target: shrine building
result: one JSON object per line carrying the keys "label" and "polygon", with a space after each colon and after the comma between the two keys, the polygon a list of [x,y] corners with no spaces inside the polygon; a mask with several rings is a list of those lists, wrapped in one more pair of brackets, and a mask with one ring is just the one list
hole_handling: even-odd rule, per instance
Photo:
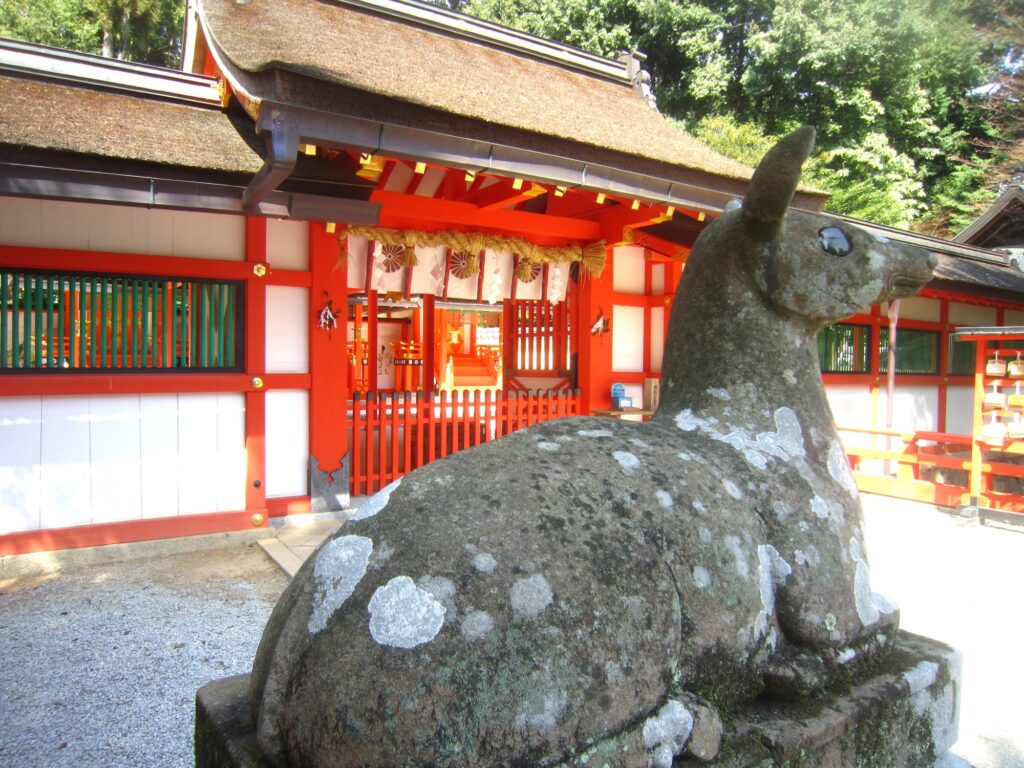
{"label": "shrine building", "polygon": [[[673,294],[695,239],[732,198],[742,197],[751,171],[690,139],[659,113],[639,53],[611,60],[412,0],[192,0],[186,13],[182,72],[3,40],[0,49],[0,555],[242,529],[294,514],[337,511],[425,463],[545,419],[580,413],[642,419],[657,406],[662,352]],[[972,434],[976,343],[952,336],[962,326],[1024,325],[1024,275],[1003,252],[855,222],[881,235],[929,248],[940,257],[936,277],[921,295],[830,327],[818,338],[823,373],[838,423],[863,429],[850,435],[851,459],[866,477],[878,441],[899,432]],[[801,188],[792,205],[819,211],[827,195]],[[887,382],[889,328],[897,328],[893,383]],[[914,473],[915,489],[936,483]]]}

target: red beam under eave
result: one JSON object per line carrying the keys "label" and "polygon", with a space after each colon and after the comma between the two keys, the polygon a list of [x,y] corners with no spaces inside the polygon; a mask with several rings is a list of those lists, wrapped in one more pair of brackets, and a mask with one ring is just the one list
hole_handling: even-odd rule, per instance
{"label": "red beam under eave", "polygon": [[379,223],[380,227],[435,230],[447,228],[485,230],[533,239],[542,238],[570,241],[593,241],[600,238],[600,228],[596,222],[506,209],[482,210],[473,204],[375,190],[371,195],[370,201],[382,205]]}
{"label": "red beam under eave", "polygon": [[689,255],[692,249],[687,246],[672,242],[656,236],[649,234],[638,228],[631,231],[632,244],[642,246],[647,249],[675,261],[684,261]]}

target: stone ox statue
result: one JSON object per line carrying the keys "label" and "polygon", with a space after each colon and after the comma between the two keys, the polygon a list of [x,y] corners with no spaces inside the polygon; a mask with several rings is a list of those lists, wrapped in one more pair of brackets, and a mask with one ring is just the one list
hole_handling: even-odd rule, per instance
{"label": "stone ox statue", "polygon": [[259,744],[269,762],[282,766],[626,766],[666,768],[683,753],[708,761],[718,752],[723,716],[766,689],[799,698],[852,671],[890,642],[898,625],[897,609],[870,589],[858,495],[826,401],[814,339],[822,327],[887,299],[912,295],[931,277],[934,257],[819,215],[787,210],[815,133],[804,127],[782,140],[758,166],[742,205],[708,226],[693,249],[676,297],[664,359],[662,403],[649,424],[586,417],[547,422],[421,468],[377,494],[306,562],[278,603],[263,636],[251,676],[250,701]]}

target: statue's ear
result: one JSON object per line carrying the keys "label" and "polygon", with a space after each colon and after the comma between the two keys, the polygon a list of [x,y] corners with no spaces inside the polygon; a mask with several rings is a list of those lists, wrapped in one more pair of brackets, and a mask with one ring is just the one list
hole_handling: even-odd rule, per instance
{"label": "statue's ear", "polygon": [[764,241],[773,239],[780,231],[785,214],[799,182],[803,163],[809,156],[814,146],[815,130],[812,126],[804,126],[787,135],[765,154],[754,173],[742,205],[742,216],[745,227],[754,238]]}

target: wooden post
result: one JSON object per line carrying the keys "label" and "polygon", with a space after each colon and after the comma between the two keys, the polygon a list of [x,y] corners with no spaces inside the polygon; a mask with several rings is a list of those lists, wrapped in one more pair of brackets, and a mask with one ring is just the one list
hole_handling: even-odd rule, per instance
{"label": "wooden post", "polygon": [[246,216],[246,238],[245,249],[246,261],[252,268],[246,279],[245,321],[245,369],[253,387],[245,392],[246,506],[246,511],[254,515],[262,515],[261,524],[266,525],[267,515],[265,482],[266,478],[266,407],[264,386],[266,361],[266,285],[264,279],[266,272],[266,219]]}
{"label": "wooden post", "polygon": [[[312,327],[310,334],[310,453],[320,471],[331,474],[338,470],[348,452],[347,432],[344,428],[346,403],[349,396],[346,373],[347,353],[346,345],[347,321],[346,274],[341,264],[340,244],[336,235],[328,234],[322,223],[309,223],[309,258],[311,274],[311,306],[313,310]],[[318,313],[328,302],[338,319],[338,327],[329,331],[319,327],[315,320]]]}

